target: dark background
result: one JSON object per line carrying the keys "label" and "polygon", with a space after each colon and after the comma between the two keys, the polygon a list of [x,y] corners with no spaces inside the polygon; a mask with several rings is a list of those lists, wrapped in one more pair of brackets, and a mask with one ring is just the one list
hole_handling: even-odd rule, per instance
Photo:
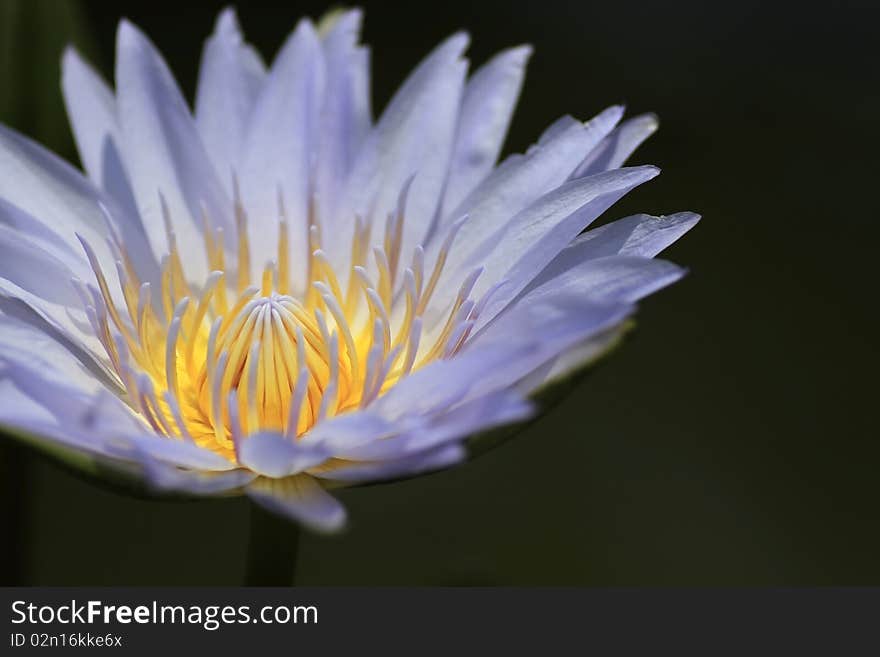
{"label": "dark background", "polygon": [[[352,525],[342,537],[304,537],[298,579],[301,584],[787,585],[880,584],[880,444],[876,430],[878,377],[876,282],[879,102],[876,7],[854,3],[541,2],[362,2],[366,9],[365,40],[374,47],[374,106],[380,109],[407,71],[441,38],[462,26],[472,32],[471,60],[478,65],[502,47],[530,41],[536,49],[507,150],[522,151],[551,120],[567,112],[586,119],[611,103],[625,101],[631,112],[656,111],[662,128],[632,159],[662,166],[664,174],[608,212],[608,220],[641,210],[657,214],[690,209],[705,215],[699,226],[665,255],[692,270],[686,280],[643,303],[635,336],[559,405],[519,438],[463,467],[406,482],[342,492]],[[48,463],[5,454],[3,513],[23,507],[21,565],[7,576],[29,584],[238,584],[242,579],[249,510],[244,500],[184,503],[133,501],[84,483]],[[142,27],[164,52],[189,98],[193,93],[202,42],[223,2],[13,2],[1,3],[3,120],[75,159],[56,86],[61,43],[73,39],[106,72],[112,71],[114,27],[123,14]],[[238,8],[247,36],[269,57],[301,14],[321,15],[322,2],[248,2]]]}

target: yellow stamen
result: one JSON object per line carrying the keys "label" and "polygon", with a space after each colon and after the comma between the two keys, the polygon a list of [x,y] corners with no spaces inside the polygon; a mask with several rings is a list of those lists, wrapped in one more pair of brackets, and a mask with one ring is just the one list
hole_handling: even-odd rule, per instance
{"label": "yellow stamen", "polygon": [[[211,273],[205,280],[189,281],[180,248],[166,203],[160,195],[169,251],[161,258],[159,289],[140,282],[125,250],[115,241],[110,243],[122,295],[123,317],[110,293],[110,287],[92,248],[82,239],[98,288],[77,284],[90,320],[134,408],[155,432],[210,448],[234,462],[242,440],[257,431],[279,431],[292,440],[307,439],[310,427],[325,419],[369,404],[414,369],[455,353],[466,341],[482,307],[469,298],[479,271],[467,275],[441,329],[431,331],[433,343],[421,352],[424,312],[439,281],[459,223],[454,225],[439,250],[429,280],[425,281],[423,247],[417,246],[411,256],[411,265],[397,273],[401,255],[406,190],[402,191],[397,210],[388,215],[381,247],[370,245],[371,222],[356,217],[348,263],[335,265],[324,250],[317,206],[312,199],[302,224],[308,241],[306,281],[290,281],[291,225],[279,192],[277,253],[252,255],[248,237],[248,218],[237,183],[233,178],[233,213],[237,244],[227,245],[222,226],[214,225],[204,207],[202,213],[204,251]],[[258,286],[251,286],[250,257],[272,256],[264,268]],[[367,272],[367,257],[372,249],[375,280]]]}

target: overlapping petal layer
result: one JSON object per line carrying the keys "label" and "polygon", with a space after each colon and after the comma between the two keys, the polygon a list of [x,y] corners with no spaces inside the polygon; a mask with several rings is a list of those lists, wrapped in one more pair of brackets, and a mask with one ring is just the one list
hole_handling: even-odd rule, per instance
{"label": "overlapping petal layer", "polygon": [[499,54],[468,77],[467,35],[455,34],[426,56],[374,122],[369,93],[369,50],[359,43],[360,11],[339,12],[319,24],[301,20],[269,67],[244,40],[234,13],[225,10],[205,45],[194,110],[190,110],[166,63],[147,37],[127,21],[119,26],[114,89],[72,50],[64,54],[62,87],[85,175],[12,130],[0,127],[0,426],[80,465],[99,464],[162,490],[208,495],[241,493],[318,531],[343,527],[346,513],[326,488],[408,476],[453,465],[466,458],[465,440],[476,433],[529,418],[536,410],[528,398],[543,385],[596,358],[618,335],[638,300],[681,277],[681,268],[653,258],[698,221],[692,213],[630,217],[582,232],[621,197],[659,173],[653,166],[620,168],[638,145],[657,128],[653,115],[623,120],[623,107],[612,107],[586,122],[563,116],[525,153],[497,162],[522,84],[530,49],[522,46]]}

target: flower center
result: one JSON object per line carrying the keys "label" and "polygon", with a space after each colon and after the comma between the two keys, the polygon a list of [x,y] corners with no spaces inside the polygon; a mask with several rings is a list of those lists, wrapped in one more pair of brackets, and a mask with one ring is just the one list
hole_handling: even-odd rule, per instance
{"label": "flower center", "polygon": [[309,219],[308,282],[302,295],[290,293],[288,224],[282,203],[279,212],[277,251],[264,268],[260,286],[251,286],[247,218],[237,193],[235,198],[236,238],[233,250],[224,243],[223,231],[205,221],[204,246],[212,273],[198,290],[187,281],[167,208],[163,205],[169,251],[162,260],[160,289],[139,281],[123,243],[113,239],[122,298],[117,304],[90,244],[82,242],[95,274],[97,287],[80,284],[90,320],[133,407],[155,431],[173,438],[187,439],[235,460],[236,441],[262,430],[281,432],[293,439],[302,438],[320,420],[370,403],[409,372],[433,360],[450,356],[463,346],[485,300],[478,304],[468,298],[481,269],[466,276],[443,324],[434,327],[430,343],[422,339],[422,317],[438,281],[457,228],[453,226],[428,276],[424,267],[424,249],[416,247],[410,267],[399,266],[405,191],[396,214],[388,218],[382,247],[372,247],[376,281],[367,273],[370,228],[358,220],[354,233],[345,291],[320,245],[320,229],[314,217]]}

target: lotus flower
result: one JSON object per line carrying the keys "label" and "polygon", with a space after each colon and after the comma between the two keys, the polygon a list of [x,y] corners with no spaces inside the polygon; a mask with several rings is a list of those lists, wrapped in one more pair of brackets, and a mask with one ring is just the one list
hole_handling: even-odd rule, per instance
{"label": "lotus flower", "polygon": [[123,20],[118,31],[114,92],[72,49],[63,54],[63,92],[85,174],[8,128],[0,128],[0,419],[3,431],[99,476],[145,483],[152,491],[245,496],[314,530],[335,531],[345,524],[345,510],[329,491],[336,487],[406,477],[465,461],[472,437],[534,415],[536,393],[601,356],[624,333],[637,300],[680,278],[683,269],[653,257],[697,222],[697,215],[632,216],[582,232],[623,195],[659,173],[653,166],[621,167],[631,152],[658,127],[652,115],[622,120],[624,108],[613,106],[586,123],[565,116],[549,127],[528,151],[496,162],[520,91],[530,47],[502,51],[468,77],[467,35],[456,34],[439,45],[417,66],[375,122],[371,112],[369,50],[359,43],[360,11],[336,12],[318,24],[301,20],[269,68],[243,39],[234,12],[225,10],[206,43],[192,112],[161,55],[135,26]]}

